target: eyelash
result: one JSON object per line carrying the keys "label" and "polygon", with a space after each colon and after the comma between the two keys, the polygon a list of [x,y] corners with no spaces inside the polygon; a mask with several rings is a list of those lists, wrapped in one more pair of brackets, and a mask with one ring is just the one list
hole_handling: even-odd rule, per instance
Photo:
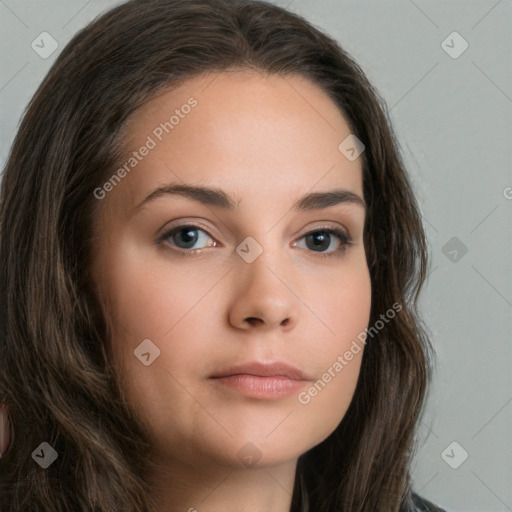
{"label": "eyelash", "polygon": [[[341,230],[329,227],[320,227],[304,234],[301,239],[309,235],[319,232],[337,236],[341,240],[341,244],[339,248],[330,252],[318,252],[317,256],[324,258],[343,257],[348,247],[355,245],[348,234]],[[211,238],[213,238],[207,231],[194,224],[184,224],[182,225],[176,226],[165,232],[157,239],[157,244],[164,245],[166,241],[170,236],[186,228],[202,231],[207,234]],[[179,249],[169,249],[180,256],[193,256],[202,251],[202,249],[191,250]]]}

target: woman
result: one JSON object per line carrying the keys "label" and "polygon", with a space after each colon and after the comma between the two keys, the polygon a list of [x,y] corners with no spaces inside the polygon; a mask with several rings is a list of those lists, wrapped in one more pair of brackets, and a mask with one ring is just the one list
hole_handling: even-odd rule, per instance
{"label": "woman", "polygon": [[297,16],[270,4],[246,0],[137,0],[115,7],[80,32],[63,50],[29,105],[8,159],[1,190],[2,313],[0,402],[6,405],[1,495],[4,510],[142,510],[389,511],[441,510],[411,491],[409,466],[415,447],[415,433],[431,374],[432,347],[416,311],[416,301],[426,275],[427,247],[418,207],[383,102],[355,62],[334,41]]}

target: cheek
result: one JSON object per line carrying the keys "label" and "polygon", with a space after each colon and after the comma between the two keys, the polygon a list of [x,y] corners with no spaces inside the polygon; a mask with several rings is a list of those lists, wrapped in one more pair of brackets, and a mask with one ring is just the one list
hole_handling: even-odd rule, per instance
{"label": "cheek", "polygon": [[359,263],[347,266],[326,276],[324,280],[319,279],[313,293],[309,295],[308,300],[315,317],[312,323],[317,330],[315,338],[323,341],[315,345],[315,349],[320,351],[327,359],[323,358],[323,364],[334,362],[337,356],[348,350],[353,339],[357,338],[365,329],[368,325],[371,308],[372,295],[370,274],[366,264]]}
{"label": "cheek", "polygon": [[308,354],[307,360],[315,362],[317,380],[298,396],[298,402],[309,409],[311,415],[323,418],[323,433],[327,434],[334,430],[343,417],[352,399],[358,380],[364,348],[364,333],[369,321],[371,306],[371,280],[367,266],[353,266],[350,272],[341,272],[330,277],[328,287],[321,286],[310,299],[310,304],[316,304],[313,310],[317,316],[311,324],[314,328],[309,332],[309,339],[316,341],[305,348]]}
{"label": "cheek", "polygon": [[[111,324],[112,335],[110,352],[113,365],[117,370],[121,388],[129,402],[139,405],[135,409],[146,412],[145,416],[151,417],[164,407],[172,411],[176,406],[176,401],[169,398],[183,395],[183,390],[178,383],[188,386],[186,368],[196,368],[204,350],[205,330],[210,325],[210,319],[197,323],[198,316],[204,319],[204,304],[208,302],[208,291],[215,284],[213,275],[194,280],[189,272],[183,272],[177,262],[171,264],[163,258],[157,260],[117,240],[116,250],[109,254],[108,265],[109,271],[104,276],[104,286],[108,288],[109,303],[107,307]],[[141,346],[150,346],[150,363],[147,367],[134,353]],[[165,390],[163,397],[155,390]]]}
{"label": "cheek", "polygon": [[[118,258],[112,258],[111,270],[108,275],[108,283],[111,315],[113,322],[113,356],[118,366],[124,367],[124,373],[132,373],[132,382],[137,374],[142,378],[138,384],[160,386],[155,380],[156,369],[166,369],[182,381],[191,378],[185,369],[201,367],[199,361],[208,360],[208,347],[212,348],[212,326],[217,324],[221,314],[219,310],[219,298],[222,294],[221,287],[216,287],[220,277],[219,273],[207,268],[192,272],[175,260],[171,262],[164,257],[150,258],[145,251],[136,252],[125,249],[119,244]],[[147,368],[134,356],[134,351],[147,338],[159,349],[159,356]],[[159,379],[169,382],[169,374],[159,370]],[[153,373],[144,370],[155,369]]]}
{"label": "cheek", "polygon": [[312,433],[312,437],[317,436],[316,442],[320,442],[333,432],[342,420],[349,406],[354,394],[360,370],[362,356],[364,348],[359,346],[357,354],[351,352],[350,362],[343,356],[344,352],[333,357],[330,363],[324,367],[324,372],[319,374],[318,378],[297,395],[298,404],[307,411],[307,417],[316,419],[312,424],[315,428]]}
{"label": "cheek", "polygon": [[109,275],[109,281],[110,295],[112,299],[112,308],[115,318],[129,335],[132,341],[153,337],[158,340],[171,336],[174,329],[183,320],[188,321],[187,317],[208,292],[212,285],[207,275],[200,279],[196,279],[187,272],[180,270],[179,264],[166,262],[162,265],[152,263],[141,256],[137,259],[119,259]]}
{"label": "cheek", "polygon": [[[186,390],[192,390],[196,397],[195,381],[201,373],[201,361],[208,361],[208,344],[212,337],[209,331],[214,320],[220,314],[215,308],[215,293],[208,294],[218,278],[211,274],[195,279],[187,272],[180,271],[178,264],[174,263],[175,270],[169,270],[169,262],[164,268],[144,260],[119,259],[116,266],[109,275],[109,286],[113,320],[112,342],[114,363],[117,368],[122,391],[142,419],[149,422],[151,431],[161,430],[162,439],[167,439],[171,444],[181,442],[176,436],[184,409],[191,409],[196,405]],[[143,341],[151,339],[150,352],[155,349],[158,356],[146,367],[134,354]],[[189,428],[185,421],[180,430]],[[174,421],[175,429],[168,428]]]}

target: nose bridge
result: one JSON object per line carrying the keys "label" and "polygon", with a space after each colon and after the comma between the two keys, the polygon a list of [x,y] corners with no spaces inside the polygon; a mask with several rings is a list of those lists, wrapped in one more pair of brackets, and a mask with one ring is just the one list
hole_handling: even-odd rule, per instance
{"label": "nose bridge", "polygon": [[269,263],[271,258],[279,257],[282,252],[281,240],[277,238],[278,229],[265,228],[270,224],[260,221],[260,227],[257,231],[253,231],[244,238],[239,244],[236,249],[238,254],[249,266],[255,262],[262,261]]}
{"label": "nose bridge", "polygon": [[240,268],[239,274],[244,276],[245,284],[247,287],[272,285],[279,281],[270,269],[281,269],[284,258],[279,242],[273,237],[272,233],[262,234],[247,237],[241,242],[237,248],[237,252],[242,261],[237,262]]}
{"label": "nose bridge", "polygon": [[248,235],[238,246],[236,250],[243,262],[239,262],[241,268],[239,272],[247,274],[248,283],[257,284],[258,282],[264,285],[268,284],[279,288],[285,286],[278,276],[284,280],[293,278],[291,276],[285,277],[291,272],[287,263],[289,257],[288,248],[283,245],[283,240],[279,232],[278,226],[272,227],[273,223],[261,221],[261,229],[254,231],[252,235]]}

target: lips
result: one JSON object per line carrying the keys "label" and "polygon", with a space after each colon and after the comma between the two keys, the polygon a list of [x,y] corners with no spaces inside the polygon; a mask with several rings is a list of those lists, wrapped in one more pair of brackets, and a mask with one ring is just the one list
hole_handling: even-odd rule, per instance
{"label": "lips", "polygon": [[226,389],[249,398],[259,400],[280,400],[295,394],[306,386],[306,382],[311,380],[305,373],[293,365],[283,362],[265,362],[255,361],[229,367],[212,374],[209,379],[216,389],[225,391]]}
{"label": "lips", "polygon": [[306,374],[296,367],[288,363],[282,362],[265,362],[255,361],[252,362],[234,365],[216,372],[209,377],[212,378],[223,378],[238,375],[250,375],[258,377],[282,377],[299,381],[311,380]]}

